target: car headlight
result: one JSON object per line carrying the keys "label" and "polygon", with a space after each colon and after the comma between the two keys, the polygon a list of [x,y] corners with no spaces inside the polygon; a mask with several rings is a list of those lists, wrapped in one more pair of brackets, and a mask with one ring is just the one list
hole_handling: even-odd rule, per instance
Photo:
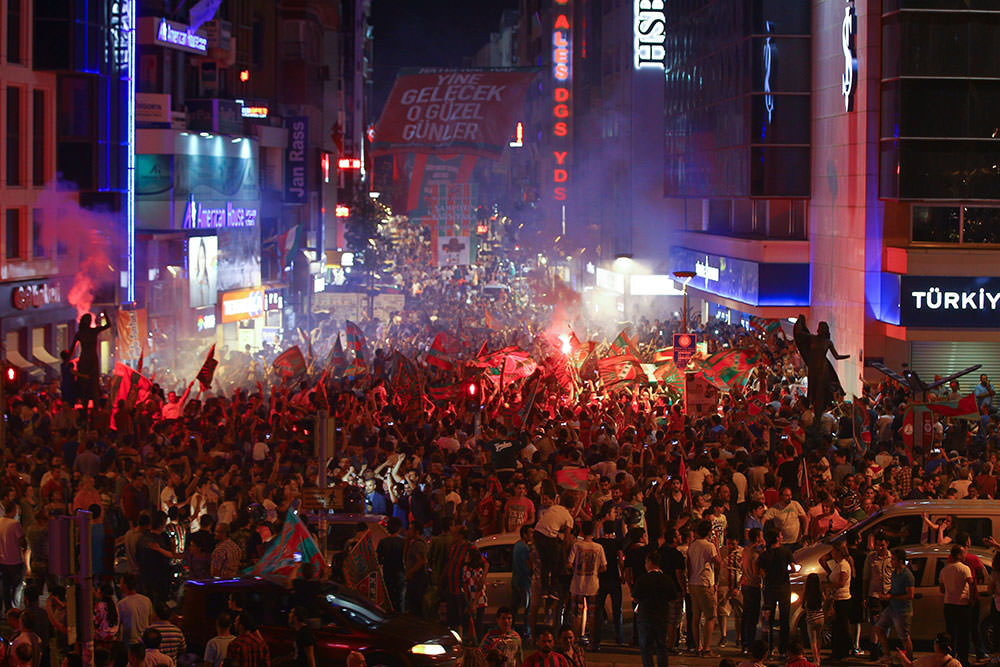
{"label": "car headlight", "polygon": [[790,598],[790,604],[795,604],[799,601],[800,597],[798,593],[794,592],[792,592]]}
{"label": "car headlight", "polygon": [[422,644],[417,644],[411,647],[410,652],[419,655],[438,656],[447,653],[443,645],[434,643],[424,643]]}

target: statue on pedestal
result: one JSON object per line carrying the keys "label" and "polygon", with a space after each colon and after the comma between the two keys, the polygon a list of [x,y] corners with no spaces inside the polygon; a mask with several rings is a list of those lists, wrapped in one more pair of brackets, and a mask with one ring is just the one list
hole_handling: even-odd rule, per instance
{"label": "statue on pedestal", "polygon": [[851,355],[839,355],[832,341],[828,323],[824,321],[819,323],[816,335],[809,332],[804,315],[800,314],[793,327],[793,338],[807,368],[808,386],[807,400],[818,420],[835,395],[842,395],[844,391],[834,367],[827,355],[828,350],[837,360],[848,359]]}

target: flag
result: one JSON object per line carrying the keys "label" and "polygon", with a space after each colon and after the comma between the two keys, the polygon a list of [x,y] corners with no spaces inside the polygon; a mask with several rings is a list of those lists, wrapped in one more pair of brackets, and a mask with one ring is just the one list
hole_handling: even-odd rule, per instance
{"label": "flag", "polygon": [[678,394],[683,394],[684,388],[685,376],[683,372],[677,368],[673,361],[672,354],[668,356],[661,356],[659,350],[654,358],[654,368],[653,375],[658,382]]}
{"label": "flag", "polygon": [[359,355],[352,360],[351,364],[344,369],[343,376],[348,377],[358,377],[367,374],[368,370],[363,358]]}
{"label": "flag", "polygon": [[347,551],[344,563],[345,582],[347,586],[384,609],[389,609],[391,604],[384,586],[373,539],[370,530]]}
{"label": "flag", "polygon": [[597,359],[597,368],[601,381],[609,388],[622,382],[646,381],[646,376],[637,357],[628,354]]}
{"label": "flag", "polygon": [[463,382],[459,382],[451,385],[428,386],[426,390],[430,399],[434,401],[452,401],[462,397],[463,393]]}
{"label": "flag", "polygon": [[558,486],[576,491],[586,491],[589,471],[587,468],[575,467],[567,467],[555,471],[555,480]]}
{"label": "flag", "polygon": [[357,351],[362,351],[365,345],[365,341],[363,333],[359,326],[348,320],[346,322],[346,334],[347,348]]}
{"label": "flag", "polygon": [[913,461],[914,433],[914,409],[912,405],[908,405],[904,414],[902,432],[902,438],[906,447],[910,460]]}
{"label": "flag", "polygon": [[678,475],[682,481],[682,489],[684,496],[686,499],[688,508],[692,508],[692,495],[689,483],[687,471],[683,456],[680,457]]}
{"label": "flag", "polygon": [[260,577],[266,575],[282,577],[290,579],[294,577],[302,563],[311,563],[314,572],[321,572],[325,567],[324,559],[316,542],[298,515],[291,508],[286,515],[280,536],[272,541],[267,550],[256,564],[244,570],[243,574]]}
{"label": "flag", "polygon": [[653,362],[658,365],[667,362],[674,363],[673,356],[673,346],[662,348],[655,350]]}
{"label": "flag", "polygon": [[302,243],[301,232],[301,225],[295,225],[282,234],[278,238],[278,248],[279,260],[282,267],[286,267],[290,265],[295,255],[301,247]]}
{"label": "flag", "polygon": [[638,359],[639,355],[638,349],[634,341],[629,338],[623,329],[612,342],[609,353],[610,356],[614,356],[631,355]]}
{"label": "flag", "polygon": [[485,316],[484,314],[485,326],[490,329],[497,330],[502,328],[495,318],[491,314],[488,308],[484,309]]}
{"label": "flag", "polygon": [[389,366],[389,380],[391,388],[398,394],[410,396],[415,395],[419,388],[419,380],[415,366],[406,356],[397,351],[392,354]]}
{"label": "flag", "polygon": [[215,370],[219,361],[215,359],[214,354],[216,347],[214,343],[210,349],[203,364],[196,377],[200,385],[202,391],[206,391],[210,388],[213,378]]}
{"label": "flag", "polygon": [[508,346],[497,351],[484,354],[469,362],[470,366],[483,369],[485,377],[496,386],[502,386],[511,381],[528,377],[538,368],[538,364],[531,358],[529,353],[515,346]]}
{"label": "flag", "polygon": [[541,381],[541,376],[537,374],[531,384],[531,389],[528,400],[524,404],[520,410],[519,415],[522,425],[527,424],[530,416]]}
{"label": "flag", "polygon": [[283,378],[294,378],[306,373],[306,364],[302,352],[298,346],[292,346],[277,357],[273,363],[273,367],[276,373]]}
{"label": "flag", "polygon": [[113,385],[117,385],[117,389],[112,407],[111,422],[111,428],[117,431],[117,425],[115,419],[120,401],[124,401],[125,405],[130,407],[143,402],[148,398],[152,390],[152,382],[135,370],[117,361],[113,371],[114,377]]}
{"label": "flag", "polygon": [[974,392],[957,401],[930,403],[926,405],[927,409],[933,412],[947,417],[970,420],[974,420],[979,419],[980,415]]}
{"label": "flag", "polygon": [[805,458],[801,456],[798,474],[800,490],[804,502],[810,503],[812,496],[811,483]]}
{"label": "flag", "polygon": [[439,332],[436,336],[426,356],[426,364],[445,370],[451,370],[454,366],[453,360],[460,348],[458,341],[444,332]]}
{"label": "flag", "polygon": [[781,331],[781,324],[779,319],[767,318],[751,315],[750,318],[750,327],[766,336]]}
{"label": "flag", "polygon": [[213,19],[221,4],[222,0],[199,0],[196,4],[192,5],[189,10],[189,25],[187,32],[193,34],[205,23]]}
{"label": "flag", "polygon": [[712,384],[721,389],[726,389],[748,378],[748,374],[760,360],[760,354],[756,351],[733,349],[716,353],[703,360],[696,359],[691,362],[698,368],[699,374]]}
{"label": "flag", "polygon": [[336,341],[332,348],[328,359],[327,366],[335,370],[335,371],[347,367],[347,361],[345,352],[341,342],[341,338],[339,332],[338,333]]}

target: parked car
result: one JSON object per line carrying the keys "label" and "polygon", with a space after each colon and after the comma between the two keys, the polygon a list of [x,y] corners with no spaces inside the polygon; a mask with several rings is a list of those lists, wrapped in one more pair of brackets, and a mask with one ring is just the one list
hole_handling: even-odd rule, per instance
{"label": "parked car", "polygon": [[932,522],[947,516],[953,518],[953,525],[956,530],[969,533],[975,546],[983,545],[986,537],[1000,538],[1000,504],[993,500],[935,500],[903,501],[881,509],[843,531],[796,551],[795,558],[800,567],[799,571],[803,578],[812,572],[823,572],[818,561],[830,550],[833,543],[845,540],[851,532],[860,536],[862,545],[869,545],[869,539],[882,531],[888,538],[890,547],[919,545],[931,541],[923,520],[925,513]]}
{"label": "parked car", "polygon": [[[913,606],[914,611],[911,632],[914,641],[932,641],[942,628],[941,615],[944,601],[938,585],[940,572],[948,561],[951,545],[937,544],[924,544],[904,547],[907,554],[907,565],[913,573],[915,582]],[[791,576],[792,590],[792,601],[790,609],[790,626],[805,633],[805,616],[802,600],[806,575],[802,569]],[[993,554],[992,550],[973,546],[968,552],[979,557],[985,566],[988,580]],[[980,581],[978,590],[981,601],[979,623],[989,614],[990,602],[984,581]],[[855,564],[860,572],[864,564]],[[863,632],[870,635],[868,624]]]}
{"label": "parked car", "polygon": [[193,652],[201,654],[207,641],[214,635],[215,618],[227,609],[230,596],[237,593],[242,599],[243,607],[252,613],[270,650],[272,663],[277,664],[293,656],[295,633],[288,625],[288,613],[295,606],[304,606],[309,613],[308,620],[316,636],[316,662],[320,665],[342,665],[351,651],[364,653],[368,666],[397,667],[436,667],[456,664],[461,653],[460,637],[444,626],[422,618],[385,612],[341,586],[325,582],[315,582],[315,587],[285,587],[272,579],[256,578],[193,580],[184,583],[180,608],[180,625]]}

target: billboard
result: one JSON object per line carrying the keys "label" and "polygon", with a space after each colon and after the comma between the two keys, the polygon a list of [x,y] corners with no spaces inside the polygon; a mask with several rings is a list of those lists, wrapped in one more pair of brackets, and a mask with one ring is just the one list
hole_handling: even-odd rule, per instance
{"label": "billboard", "polygon": [[375,129],[372,154],[403,153],[420,153],[473,154],[495,158],[505,150],[523,104],[529,85],[536,75],[535,70],[514,68],[496,69],[449,69],[423,68],[415,70],[406,70],[397,78]]}
{"label": "billboard", "polygon": [[221,291],[239,289],[261,284],[261,268],[260,263],[261,249],[260,230],[257,226],[246,228],[223,228],[218,231],[218,252],[217,289]]}
{"label": "billboard", "polygon": [[188,246],[189,305],[193,308],[198,308],[215,305],[217,300],[218,244],[217,237],[213,235],[189,238]]}
{"label": "billboard", "polygon": [[288,131],[288,145],[286,153],[285,172],[285,187],[284,200],[290,203],[305,204],[307,200],[308,186],[308,169],[307,162],[309,131],[309,119],[305,116],[291,116],[286,119],[286,127]]}

